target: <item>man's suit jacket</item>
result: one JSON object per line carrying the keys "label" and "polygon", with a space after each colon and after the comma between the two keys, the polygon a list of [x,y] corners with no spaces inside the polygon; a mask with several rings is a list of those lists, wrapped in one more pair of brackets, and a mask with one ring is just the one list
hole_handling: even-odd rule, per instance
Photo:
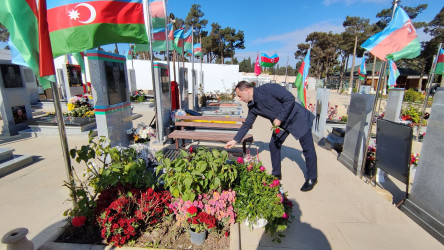
{"label": "man's suit jacket", "polygon": [[248,103],[248,109],[249,107],[248,115],[245,121],[234,138],[235,141],[240,142],[251,127],[258,115],[270,120],[271,124],[276,119],[281,121],[280,127],[288,131],[298,139],[304,135],[311,128],[314,117],[314,115],[304,107],[295,101],[294,95],[292,94],[283,87],[277,84],[269,83],[256,88],[253,91],[253,100]]}

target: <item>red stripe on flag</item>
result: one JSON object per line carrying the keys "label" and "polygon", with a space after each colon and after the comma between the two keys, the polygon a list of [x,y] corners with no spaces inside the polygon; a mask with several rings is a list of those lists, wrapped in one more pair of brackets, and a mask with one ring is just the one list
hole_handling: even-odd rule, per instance
{"label": "red stripe on flag", "polygon": [[125,58],[114,56],[98,53],[87,53],[87,56],[90,57],[100,57],[112,59],[116,60],[125,61]]}
{"label": "red stripe on flag", "polygon": [[[166,40],[165,31],[163,31],[159,32],[153,33],[153,39],[156,41],[164,41]],[[169,33],[169,40],[172,41],[174,40],[174,34],[172,30]]]}
{"label": "red stripe on flag", "polygon": [[35,14],[36,17],[38,17],[38,12],[35,0],[26,0],[26,1],[34,14]]}
{"label": "red stripe on flag", "polygon": [[39,36],[39,55],[40,75],[41,77],[45,76],[54,75],[55,73],[53,57],[52,49],[48,29],[47,15],[46,6],[46,0],[39,0],[38,24]]}
{"label": "red stripe on flag", "polygon": [[267,63],[277,63],[279,61],[279,57],[273,58],[261,57],[261,61]]}
{"label": "red stripe on flag", "polygon": [[298,72],[300,74],[303,76],[304,69],[305,65],[305,61],[302,61],[302,63]]}
{"label": "red stripe on flag", "polygon": [[163,1],[154,1],[149,5],[150,7],[150,13],[152,18],[165,18],[165,13],[163,3]]}
{"label": "red stripe on flag", "polygon": [[438,57],[437,63],[441,63],[444,62],[444,54],[440,54]]}
{"label": "red stripe on flag", "polygon": [[383,40],[373,48],[370,52],[382,60],[386,60],[386,55],[392,53],[400,51],[417,37],[416,33],[413,26],[409,20],[401,28],[396,30],[391,33]]}
{"label": "red stripe on flag", "polygon": [[94,1],[92,2],[78,3],[65,5],[53,8],[48,10],[48,16],[49,32],[67,28],[91,24],[105,23],[122,24],[144,24],[143,11],[143,5],[140,3],[132,3],[116,1]]}

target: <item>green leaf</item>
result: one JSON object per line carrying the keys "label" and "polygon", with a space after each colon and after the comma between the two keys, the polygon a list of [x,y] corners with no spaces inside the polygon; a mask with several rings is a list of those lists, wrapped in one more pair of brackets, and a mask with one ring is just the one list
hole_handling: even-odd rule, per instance
{"label": "green leaf", "polygon": [[179,190],[177,188],[173,188],[172,193],[173,196],[177,198],[179,197]]}
{"label": "green leaf", "polygon": [[213,155],[215,158],[219,158],[220,156],[220,154],[218,150],[214,149],[212,151]]}

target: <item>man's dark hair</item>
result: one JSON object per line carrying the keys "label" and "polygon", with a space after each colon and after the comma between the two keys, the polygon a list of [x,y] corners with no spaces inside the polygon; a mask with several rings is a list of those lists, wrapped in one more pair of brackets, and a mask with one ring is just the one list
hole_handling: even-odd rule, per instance
{"label": "man's dark hair", "polygon": [[250,83],[246,81],[241,81],[236,85],[235,89],[240,89],[238,90],[242,91],[247,88],[247,89],[252,88],[254,88],[254,84]]}

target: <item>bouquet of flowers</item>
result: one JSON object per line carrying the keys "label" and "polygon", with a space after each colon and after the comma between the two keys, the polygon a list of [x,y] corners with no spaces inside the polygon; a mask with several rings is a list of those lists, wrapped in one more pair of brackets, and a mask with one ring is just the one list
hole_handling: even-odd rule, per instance
{"label": "bouquet of flowers", "polygon": [[192,206],[187,209],[187,214],[188,216],[187,221],[191,229],[197,233],[203,232],[216,226],[216,221],[215,217],[205,212],[201,211],[196,207]]}
{"label": "bouquet of flowers", "polygon": [[411,156],[410,165],[413,167],[417,167],[417,166],[419,162],[419,154],[413,154],[412,152]]}
{"label": "bouquet of flowers", "polygon": [[127,130],[127,134],[131,136],[137,144],[138,143],[144,143],[150,141],[150,138],[154,138],[156,136],[156,132],[155,129],[152,128],[143,123],[139,123],[136,128],[134,128]]}
{"label": "bouquet of flowers", "polygon": [[148,99],[147,98],[143,92],[142,90],[138,90],[136,91],[130,96],[130,100],[134,102],[144,102]]}
{"label": "bouquet of flowers", "polygon": [[92,107],[93,105],[93,100],[91,95],[90,94],[87,94],[83,95],[78,95],[71,98],[69,100],[67,104],[68,108],[68,111],[71,111],[75,109],[75,108],[79,108],[84,106],[88,107]]}

